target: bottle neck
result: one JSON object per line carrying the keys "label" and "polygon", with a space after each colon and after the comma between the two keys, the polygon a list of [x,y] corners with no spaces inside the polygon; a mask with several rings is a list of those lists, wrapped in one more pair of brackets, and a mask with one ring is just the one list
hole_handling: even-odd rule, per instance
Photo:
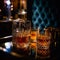
{"label": "bottle neck", "polygon": [[27,20],[27,0],[20,0],[20,8],[18,14],[18,16],[20,19]]}

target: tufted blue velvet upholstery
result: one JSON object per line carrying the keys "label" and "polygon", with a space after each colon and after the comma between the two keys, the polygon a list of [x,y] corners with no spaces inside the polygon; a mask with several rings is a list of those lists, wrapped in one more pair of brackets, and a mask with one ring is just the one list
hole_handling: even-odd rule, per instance
{"label": "tufted blue velvet upholstery", "polygon": [[57,27],[58,24],[56,19],[56,15],[55,15],[57,11],[55,9],[54,11],[54,6],[53,8],[49,2],[49,0],[34,0],[32,7],[32,13],[33,11],[32,19],[33,27],[35,28],[39,27],[42,33],[44,30],[44,28],[51,27]]}

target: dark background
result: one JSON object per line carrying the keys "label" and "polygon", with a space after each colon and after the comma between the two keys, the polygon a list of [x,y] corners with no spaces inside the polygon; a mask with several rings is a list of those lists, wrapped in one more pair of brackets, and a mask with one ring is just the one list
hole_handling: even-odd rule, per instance
{"label": "dark background", "polygon": [[[45,0],[47,1],[48,1],[50,9],[51,8],[53,8],[52,12],[54,13],[56,21],[57,21],[58,25],[57,27],[60,27],[60,1],[58,0]],[[27,6],[28,11],[27,9],[28,12],[27,17],[29,20],[32,20],[32,14],[33,16],[32,7],[34,0],[28,0],[27,3],[28,1]],[[44,0],[43,0],[43,1],[44,1]]]}

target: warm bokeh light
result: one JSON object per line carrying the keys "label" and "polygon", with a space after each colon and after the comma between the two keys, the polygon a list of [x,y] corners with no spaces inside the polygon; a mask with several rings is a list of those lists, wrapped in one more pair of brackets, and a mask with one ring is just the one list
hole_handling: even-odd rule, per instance
{"label": "warm bokeh light", "polygon": [[1,13],[1,8],[0,11]]}
{"label": "warm bokeh light", "polygon": [[31,38],[32,42],[36,42],[37,36],[37,31],[31,31]]}
{"label": "warm bokeh light", "polygon": [[22,8],[23,6],[23,9],[27,9],[27,0],[20,0],[20,7]]}

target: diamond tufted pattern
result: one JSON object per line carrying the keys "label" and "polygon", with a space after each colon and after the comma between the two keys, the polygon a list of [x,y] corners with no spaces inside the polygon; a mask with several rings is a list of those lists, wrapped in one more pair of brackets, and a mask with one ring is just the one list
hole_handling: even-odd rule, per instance
{"label": "diamond tufted pattern", "polygon": [[53,7],[52,9],[50,5],[52,4],[49,4],[49,0],[34,0],[32,7],[32,13],[33,11],[32,19],[33,27],[35,28],[39,27],[41,31],[41,33],[44,29],[45,28],[49,27],[49,26],[53,27],[57,27],[58,23],[57,25],[57,21],[54,14],[55,14],[56,10],[55,13]]}

